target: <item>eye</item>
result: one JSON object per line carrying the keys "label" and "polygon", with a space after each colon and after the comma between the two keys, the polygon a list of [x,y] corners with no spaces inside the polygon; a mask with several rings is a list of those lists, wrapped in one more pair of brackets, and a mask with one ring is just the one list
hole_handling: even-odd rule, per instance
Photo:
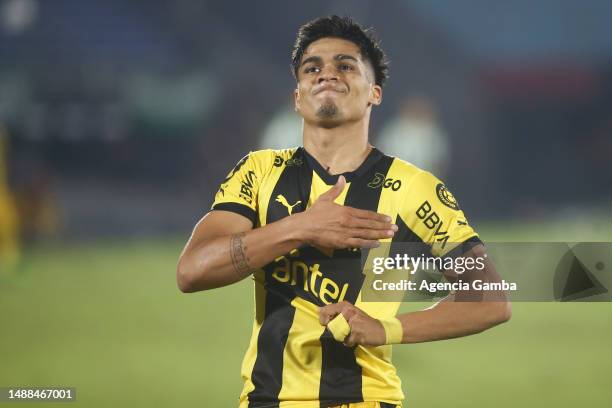
{"label": "eye", "polygon": [[351,71],[353,70],[353,66],[348,64],[340,64],[339,69],[342,71]]}
{"label": "eye", "polygon": [[310,67],[306,67],[303,72],[308,74],[309,73],[318,72],[320,70],[319,67],[315,66],[308,66]]}

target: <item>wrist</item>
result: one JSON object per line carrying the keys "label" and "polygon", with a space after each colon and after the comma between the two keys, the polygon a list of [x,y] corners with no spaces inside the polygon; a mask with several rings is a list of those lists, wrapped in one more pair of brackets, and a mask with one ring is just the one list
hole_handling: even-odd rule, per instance
{"label": "wrist", "polygon": [[302,246],[308,244],[311,240],[310,231],[308,227],[308,223],[306,213],[300,212],[302,213],[297,213],[290,216],[285,219],[287,223],[288,232],[287,236],[289,240],[296,243],[296,247]]}

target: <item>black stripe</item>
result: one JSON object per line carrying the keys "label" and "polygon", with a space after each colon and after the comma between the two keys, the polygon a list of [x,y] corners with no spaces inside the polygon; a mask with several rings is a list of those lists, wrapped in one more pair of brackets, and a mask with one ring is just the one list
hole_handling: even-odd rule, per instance
{"label": "black stripe", "polygon": [[396,220],[396,225],[398,226],[398,230],[394,236],[391,245],[388,257],[394,257],[398,254],[403,256],[408,251],[407,255],[413,257],[418,257],[422,255],[426,257],[431,257],[431,249],[430,245],[424,242],[404,221],[398,213]]}
{"label": "black stripe", "polygon": [[224,203],[220,203],[213,206],[211,210],[218,210],[234,212],[247,218],[256,226],[257,220],[257,212],[245,205],[233,202],[226,202]]}
{"label": "black stripe", "polygon": [[[277,406],[280,402],[278,398],[282,385],[283,363],[283,355],[287,340],[289,331],[293,322],[295,310],[291,303],[296,294],[290,287],[275,280],[272,276],[273,264],[264,266],[266,291],[265,316],[259,334],[257,342],[257,357],[250,377],[255,387],[248,395],[249,408]],[[277,221],[289,215],[287,207],[276,201],[278,195],[282,195],[291,204],[301,201],[301,203],[293,208],[293,213],[304,211],[308,201],[312,179],[312,172],[303,162],[299,148],[292,158],[292,165],[285,167],[271,195],[265,222],[270,223]]]}
{"label": "black stripe", "polygon": [[[334,340],[329,330],[325,330],[320,338],[322,349],[322,363],[321,380],[319,394],[320,406],[325,407],[344,403],[363,402],[362,387],[362,369],[357,363],[353,347],[349,348]],[[373,211],[377,211],[382,190],[381,186],[374,188],[367,186],[376,176],[377,172],[386,176],[394,158],[380,154],[377,161],[370,166],[367,170],[353,179],[343,205]],[[353,271],[347,271],[352,275],[346,280],[350,283],[345,300],[355,303],[363,283],[364,275]],[[334,256],[346,256],[350,253],[355,257],[360,257],[359,252],[335,251]]]}
{"label": "black stripe", "polygon": [[282,386],[283,354],[287,339],[289,330],[293,322],[295,310],[290,304],[294,296],[287,286],[279,283],[275,284],[270,282],[270,272],[266,271],[266,287],[265,317],[257,341],[257,355],[251,378],[255,388],[248,394],[249,408],[270,407],[277,406],[279,402],[278,396]]}
{"label": "black stripe", "polygon": [[387,403],[383,402],[380,402],[380,408],[396,408],[398,407],[394,404]]}
{"label": "black stripe", "polygon": [[396,225],[398,226],[398,230],[394,236],[391,242],[398,243],[425,243],[411,228],[410,229],[398,213],[396,221]]}
{"label": "black stripe", "polygon": [[375,149],[367,160],[376,159],[376,162],[370,164],[366,171],[360,174],[351,184],[345,200],[344,205],[373,211],[377,210],[382,190],[382,186],[374,187],[369,186],[370,182],[375,179],[377,172],[386,176],[392,163],[394,158],[389,156],[383,155]]}
{"label": "black stripe", "polygon": [[478,245],[484,243],[476,236],[472,236],[459,245],[455,247],[455,248],[444,255],[444,258],[448,257],[455,258],[463,255],[474,247]]}
{"label": "black stripe", "polygon": [[[380,160],[383,155],[377,148],[372,148],[365,160],[356,170],[340,174],[332,175],[327,172],[319,162],[303,148],[300,148],[302,154],[309,165],[326,184],[331,185],[336,183],[340,175],[344,176],[347,182],[350,182],[354,179],[362,176],[375,164]],[[387,156],[388,158],[392,160],[393,159]]]}

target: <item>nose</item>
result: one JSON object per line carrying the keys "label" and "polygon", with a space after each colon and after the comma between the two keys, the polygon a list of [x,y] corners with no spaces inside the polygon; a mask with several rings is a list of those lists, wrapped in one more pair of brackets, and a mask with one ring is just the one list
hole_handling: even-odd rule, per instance
{"label": "nose", "polygon": [[335,67],[331,66],[329,65],[331,64],[326,64],[321,70],[318,78],[316,82],[321,83],[325,81],[336,81],[339,79]]}

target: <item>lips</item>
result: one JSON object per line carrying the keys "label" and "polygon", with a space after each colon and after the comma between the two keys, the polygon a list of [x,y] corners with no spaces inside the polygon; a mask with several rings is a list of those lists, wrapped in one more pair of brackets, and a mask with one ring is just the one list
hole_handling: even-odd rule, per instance
{"label": "lips", "polygon": [[340,93],[345,93],[346,91],[344,88],[328,84],[326,84],[320,86],[314,90],[313,94],[315,95],[325,91],[332,91]]}

